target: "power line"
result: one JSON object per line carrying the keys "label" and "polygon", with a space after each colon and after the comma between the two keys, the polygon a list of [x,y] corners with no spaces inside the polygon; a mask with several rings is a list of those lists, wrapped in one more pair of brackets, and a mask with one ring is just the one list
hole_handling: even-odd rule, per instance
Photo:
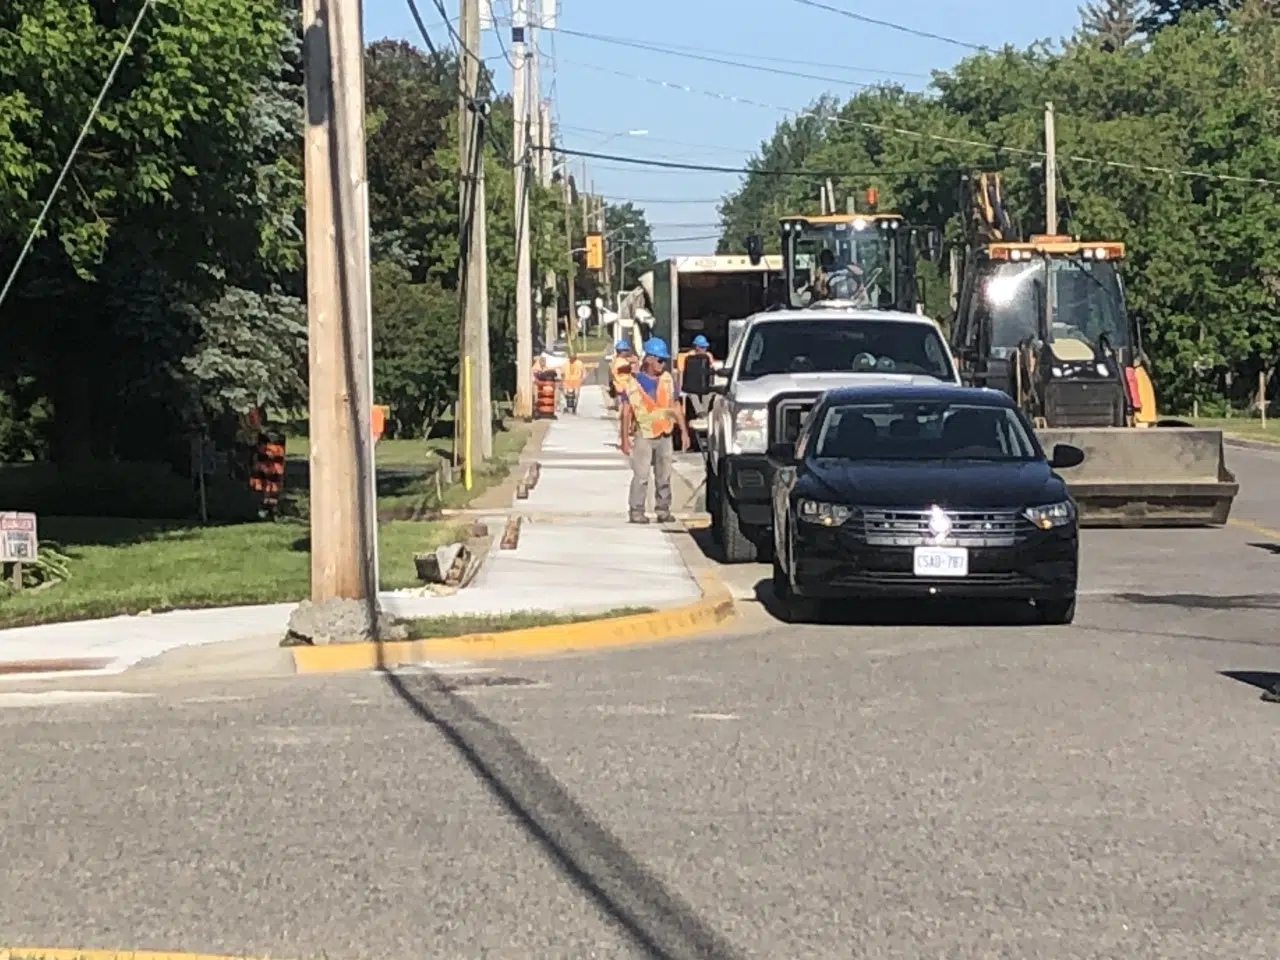
{"label": "power line", "polygon": [[615,204],[630,204],[640,206],[667,204],[675,204],[702,205],[722,202],[724,198],[720,197],[708,199],[682,199],[674,198],[640,199],[610,195],[601,195],[603,199]]}
{"label": "power line", "polygon": [[776,169],[726,166],[690,163],[652,158],[628,157],[562,147],[543,147],[542,149],[569,155],[656,168],[702,172],[748,174],[823,178],[828,177],[909,176],[949,172],[960,173],[967,172],[970,167],[949,167],[933,166],[908,170],[887,170],[876,168],[863,171]]}
{"label": "power line", "polygon": [[[692,149],[728,153],[740,157],[751,149],[728,146],[723,144],[705,144],[646,135],[641,139],[657,143],[667,143]],[[612,139],[621,139],[629,135],[627,131],[613,131],[570,125],[560,125],[558,129],[608,137]]]}
{"label": "power line", "polygon": [[144,0],[126,36],[73,145],[4,284],[0,291],[0,307],[5,302],[29,253],[68,174],[80,149],[101,109],[107,95],[116,78],[146,15],[153,5],[154,0]]}
{"label": "power line", "polygon": [[697,54],[730,57],[740,60],[756,60],[797,66],[801,64],[814,68],[918,79],[931,79],[931,75],[922,73],[887,70],[877,68],[828,63],[731,51],[717,50],[700,46],[696,47],[672,44],[661,44],[603,35],[559,27],[557,32],[599,42],[682,56]]}
{"label": "power line", "polygon": [[721,234],[710,234],[708,235],[678,237],[657,237],[651,238],[650,242],[656,245],[660,243],[665,244],[689,242],[699,242],[713,240],[720,240]]}
{"label": "power line", "polygon": [[[813,110],[797,110],[744,97],[695,88],[661,79],[611,69],[577,61],[566,61],[582,67],[709,98],[781,112],[795,118],[810,117],[836,124],[919,139],[981,149],[995,155],[1007,154],[1043,159],[1045,151],[988,142],[970,138],[956,137],[866,121],[858,121],[838,116],[828,116]],[[1280,187],[1280,180],[1145,164],[1079,155],[1059,153],[1057,160],[1149,173],[1215,181]]]}
{"label": "power line", "polygon": [[990,48],[949,37],[924,31],[860,14],[813,0],[796,0],[797,3],[834,13],[858,21],[884,27],[917,37],[939,41],[960,47],[981,52],[990,52]]}
{"label": "power line", "polygon": [[682,52],[643,42],[618,39],[599,38],[569,30],[562,30],[567,34],[585,37],[636,49],[676,56],[682,58],[783,76],[820,81],[820,82],[864,88],[872,87],[873,84],[842,78],[838,78],[776,67],[747,63],[740,61],[693,52]]}

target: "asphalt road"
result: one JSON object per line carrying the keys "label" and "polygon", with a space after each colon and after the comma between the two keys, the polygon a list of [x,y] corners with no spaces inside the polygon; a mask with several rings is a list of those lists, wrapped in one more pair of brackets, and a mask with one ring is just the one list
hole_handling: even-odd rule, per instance
{"label": "asphalt road", "polygon": [[[0,695],[0,800],[7,815],[0,836],[0,931],[11,944],[73,945],[287,957],[1054,958],[1275,958],[1280,941],[1277,787],[1280,707],[1259,702],[1257,685],[1280,673],[1280,507],[1280,456],[1233,450],[1230,458],[1243,484],[1235,525],[1216,531],[1087,532],[1078,623],[1065,629],[963,620],[783,627],[750,603],[740,633],[664,647],[503,667],[498,673],[439,679],[426,674],[250,682],[224,688],[167,686],[133,699],[34,706]],[[748,595],[765,568],[738,567],[730,577]]]}

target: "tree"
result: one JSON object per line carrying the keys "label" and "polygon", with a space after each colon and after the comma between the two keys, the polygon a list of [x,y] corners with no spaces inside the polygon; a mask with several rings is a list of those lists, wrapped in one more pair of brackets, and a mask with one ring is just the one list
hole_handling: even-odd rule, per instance
{"label": "tree", "polygon": [[[186,431],[196,429],[214,410],[233,411],[241,395],[225,377],[211,375],[216,351],[230,349],[240,361],[266,362],[298,356],[295,317],[301,259],[299,242],[301,90],[298,66],[298,17],[278,0],[189,0],[178,6],[160,4],[149,12],[8,302],[0,306],[0,389],[12,397],[18,384],[45,401],[39,452],[66,464],[96,458],[154,459],[158,452],[186,468]],[[13,263],[142,0],[10,0],[0,11],[0,264]],[[245,291],[257,306],[230,328],[219,305],[233,288]]]}
{"label": "tree", "polygon": [[1146,32],[1152,32],[1176,24],[1182,17],[1206,11],[1211,11],[1220,16],[1224,16],[1241,5],[1241,0],[1148,0],[1147,9],[1140,22],[1141,29]]}
{"label": "tree", "polygon": [[612,257],[611,272],[616,290],[625,292],[634,288],[638,283],[639,277],[651,267],[656,259],[656,249],[652,239],[652,231],[644,211],[630,202],[619,204],[605,204],[605,231],[608,238],[607,254]]}
{"label": "tree", "polygon": [[1082,21],[1079,34],[1083,40],[1095,42],[1104,50],[1111,52],[1126,49],[1140,34],[1140,26],[1148,12],[1145,0],[1095,0],[1080,8]]}

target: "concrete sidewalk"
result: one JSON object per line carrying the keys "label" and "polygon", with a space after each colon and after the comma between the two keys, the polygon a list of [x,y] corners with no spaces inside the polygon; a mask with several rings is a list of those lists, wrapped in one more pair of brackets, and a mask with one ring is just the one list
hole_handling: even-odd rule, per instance
{"label": "concrete sidewalk", "polygon": [[[490,517],[490,530],[498,535],[509,513],[527,514],[516,551],[493,550],[473,585],[450,596],[424,595],[413,590],[381,594],[382,607],[397,617],[419,617],[537,611],[590,614],[625,607],[670,607],[698,600],[701,591],[668,533],[661,528],[630,525],[625,522],[630,467],[616,447],[617,423],[607,412],[601,387],[589,386],[582,390],[578,415],[563,414],[549,428],[541,450],[526,456],[542,463],[540,480],[528,499]],[[239,657],[257,648],[274,657],[296,603],[183,611],[0,630],[0,680],[93,675],[117,673],[178,648],[233,644]]]}

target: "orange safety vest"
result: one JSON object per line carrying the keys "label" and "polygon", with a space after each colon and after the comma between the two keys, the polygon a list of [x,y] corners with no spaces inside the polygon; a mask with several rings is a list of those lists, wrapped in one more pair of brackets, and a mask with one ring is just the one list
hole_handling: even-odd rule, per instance
{"label": "orange safety vest", "polygon": [[670,434],[675,427],[674,406],[675,387],[671,375],[664,372],[658,379],[655,396],[651,397],[633,376],[626,376],[625,387],[628,401],[633,411],[637,427],[640,433],[647,438],[652,439]]}
{"label": "orange safety vest", "polygon": [[570,360],[566,367],[563,376],[564,385],[567,389],[574,390],[578,389],[581,385],[585,377],[585,367],[581,360]]}
{"label": "orange safety vest", "polygon": [[616,390],[621,391],[625,388],[624,378],[627,374],[623,373],[625,367],[628,374],[632,362],[630,358],[620,356],[616,354],[611,362],[611,377]]}

